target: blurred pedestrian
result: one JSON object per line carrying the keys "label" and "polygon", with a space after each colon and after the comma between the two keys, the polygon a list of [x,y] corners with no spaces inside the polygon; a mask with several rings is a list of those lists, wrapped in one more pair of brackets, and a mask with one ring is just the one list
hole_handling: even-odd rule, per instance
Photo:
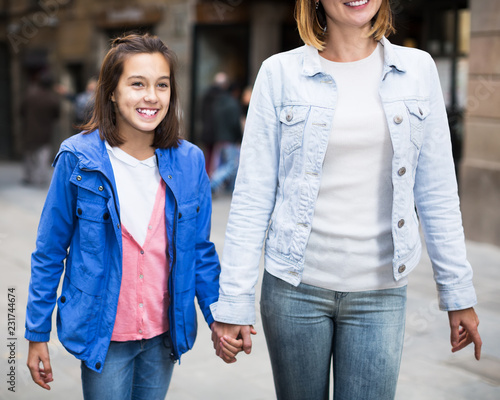
{"label": "blurred pedestrian", "polygon": [[95,94],[97,83],[96,77],[91,77],[87,82],[85,91],[82,92],[76,95],[74,101],[74,124],[76,128],[87,122],[91,117],[95,102]]}
{"label": "blurred pedestrian", "polygon": [[242,131],[243,133],[246,123],[246,122],[249,106],[253,89],[252,86],[249,86],[245,87],[241,95],[241,101],[240,99],[241,109],[241,119]]}
{"label": "blurred pedestrian", "polygon": [[212,170],[212,160],[213,152],[216,141],[216,131],[214,119],[214,110],[215,104],[218,98],[223,91],[228,82],[227,74],[220,72],[214,76],[213,83],[207,90],[203,96],[201,107],[201,118],[202,128],[200,140],[201,145],[204,152],[206,164],[206,170],[210,177]]}
{"label": "blurred pedestrian", "polygon": [[61,101],[60,97],[54,90],[54,77],[50,71],[44,71],[40,76],[37,81],[30,85],[21,104],[21,115],[23,118],[22,141],[24,172],[23,183],[30,185],[45,186],[48,182],[50,178],[50,158],[52,154],[51,144],[56,124],[60,115],[60,109]]}
{"label": "blurred pedestrian", "polygon": [[215,143],[212,154],[211,161],[211,173],[210,177],[212,192],[216,194],[221,192],[225,189],[232,192],[238,167],[240,146],[242,137],[241,116],[241,108],[239,102],[235,97],[226,75],[224,74],[226,80],[220,80],[219,85],[220,91],[213,104],[213,124],[215,136]]}
{"label": "blurred pedestrian", "polygon": [[[34,382],[48,390],[53,377],[47,342],[50,337],[52,311],[57,303],[57,336],[67,350],[81,360],[83,395],[86,400],[164,399],[170,382],[175,361],[193,346],[196,335],[197,319],[194,301],[195,295],[208,325],[214,323],[210,307],[217,300],[219,263],[214,244],[209,241],[211,210],[210,188],[201,150],[180,138],[179,103],[176,85],[175,56],[159,38],[145,34],[121,37],[114,40],[101,68],[93,113],[83,132],[64,141],[56,158],[54,175],[41,217],[35,250],[32,256],[25,336],[29,341],[28,365]],[[62,290],[58,298],[58,286],[63,273]]]}
{"label": "blurred pedestrian", "polygon": [[278,400],[329,399],[331,369],[333,365],[333,399],[390,400],[395,396],[405,332],[406,291],[408,276],[421,257],[420,222],[432,265],[441,309],[448,312],[452,353],[473,343],[475,356],[479,361],[482,343],[478,328],[479,321],[473,307],[477,301],[472,279],[472,269],[467,259],[445,106],[435,63],[426,52],[392,45],[386,37],[393,31],[390,0],[364,0],[347,2],[335,0],[297,0],[296,15],[299,32],[306,45],[264,61],[255,84],[242,145],[240,165],[227,228],[213,334],[217,354],[230,363],[237,352],[224,340],[240,338],[246,353],[251,352],[251,326],[255,321],[255,292],[263,243],[265,264],[260,307]]}

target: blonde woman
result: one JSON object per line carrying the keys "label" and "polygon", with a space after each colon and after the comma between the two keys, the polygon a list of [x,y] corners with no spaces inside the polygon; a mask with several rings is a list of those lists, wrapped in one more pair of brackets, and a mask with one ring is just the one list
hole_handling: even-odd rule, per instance
{"label": "blonde woman", "polygon": [[392,45],[386,37],[393,31],[389,0],[298,0],[295,15],[305,46],[265,60],[255,83],[243,140],[240,164],[225,241],[220,282],[220,295],[214,314],[213,339],[217,354],[228,362],[234,362],[239,343],[248,354],[251,349],[251,326],[255,321],[254,298],[262,247],[265,240],[265,268],[261,299],[262,320],[271,360],[277,397],[285,400],[328,399],[330,368],[333,364],[334,399],[394,399],[403,345],[408,275],[418,263],[422,251],[418,226],[422,224],[428,252],[431,259],[441,307],[450,317],[452,352],[474,343],[476,359],[480,357],[481,342],[474,306],[476,302],[471,266],[467,263],[446,112],[435,64],[426,52]]}

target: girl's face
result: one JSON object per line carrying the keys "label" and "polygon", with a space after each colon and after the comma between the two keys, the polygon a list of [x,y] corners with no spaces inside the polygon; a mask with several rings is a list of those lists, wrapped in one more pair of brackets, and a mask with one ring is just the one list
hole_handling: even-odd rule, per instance
{"label": "girl's face", "polygon": [[170,85],[170,67],[164,56],[160,53],[142,53],[129,56],[123,63],[123,71],[116,88],[110,99],[115,103],[116,121],[119,134],[126,140],[130,135],[145,134],[154,134],[155,129],[165,117],[169,108],[171,90]]}
{"label": "girl's face", "polygon": [[337,0],[322,0],[322,2],[327,18],[329,24],[333,24],[339,28],[371,28],[371,21],[378,11],[382,3],[382,0],[357,0],[353,1]]}

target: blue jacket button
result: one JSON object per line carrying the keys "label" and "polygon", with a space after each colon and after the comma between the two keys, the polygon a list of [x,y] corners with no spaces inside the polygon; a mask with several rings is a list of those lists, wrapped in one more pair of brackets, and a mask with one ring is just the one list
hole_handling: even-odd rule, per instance
{"label": "blue jacket button", "polygon": [[97,362],[95,366],[96,369],[100,369],[101,367],[101,363],[99,362]]}

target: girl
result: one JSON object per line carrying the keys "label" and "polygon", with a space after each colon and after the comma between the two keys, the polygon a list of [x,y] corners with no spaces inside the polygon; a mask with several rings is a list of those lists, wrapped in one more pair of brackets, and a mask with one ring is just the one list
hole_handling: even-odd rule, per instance
{"label": "girl", "polygon": [[480,358],[481,340],[477,330],[478,319],[472,306],[476,303],[471,267],[467,261],[446,113],[436,68],[429,55],[421,51],[394,46],[384,37],[393,31],[389,0],[298,0],[296,20],[305,46],[270,58],[263,65],[255,84],[243,140],[240,165],[228,224],[222,264],[220,295],[215,314],[213,337],[218,354],[230,363],[237,352],[223,337],[242,337],[246,353],[251,350],[250,326],[255,320],[254,296],[262,245],[267,236],[261,302],[263,326],[268,345],[278,400],[328,399],[330,368],[333,364],[334,399],[394,399],[403,343],[408,273],[418,264],[421,248],[418,226],[421,221],[438,289],[441,309],[449,312],[452,350],[457,351],[474,341],[476,359]]}
{"label": "girl", "polygon": [[175,360],[192,347],[196,336],[195,294],[208,325],[213,323],[210,307],[218,298],[219,263],[214,244],[209,241],[211,210],[210,186],[201,150],[180,138],[179,103],[176,86],[174,54],[156,37],[148,35],[130,35],[114,40],[103,62],[96,91],[95,106],[90,122],[83,127],[83,132],[64,141],[54,162],[55,170],[41,218],[35,251],[32,256],[32,272],[27,310],[25,337],[29,340],[28,366],[34,381],[46,390],[53,379],[47,344],[51,329],[51,315],[56,302],[56,294],[60,278],[64,270],[61,296],[57,299],[57,326],[59,339],[68,351],[81,360],[84,399],[165,399]]}

